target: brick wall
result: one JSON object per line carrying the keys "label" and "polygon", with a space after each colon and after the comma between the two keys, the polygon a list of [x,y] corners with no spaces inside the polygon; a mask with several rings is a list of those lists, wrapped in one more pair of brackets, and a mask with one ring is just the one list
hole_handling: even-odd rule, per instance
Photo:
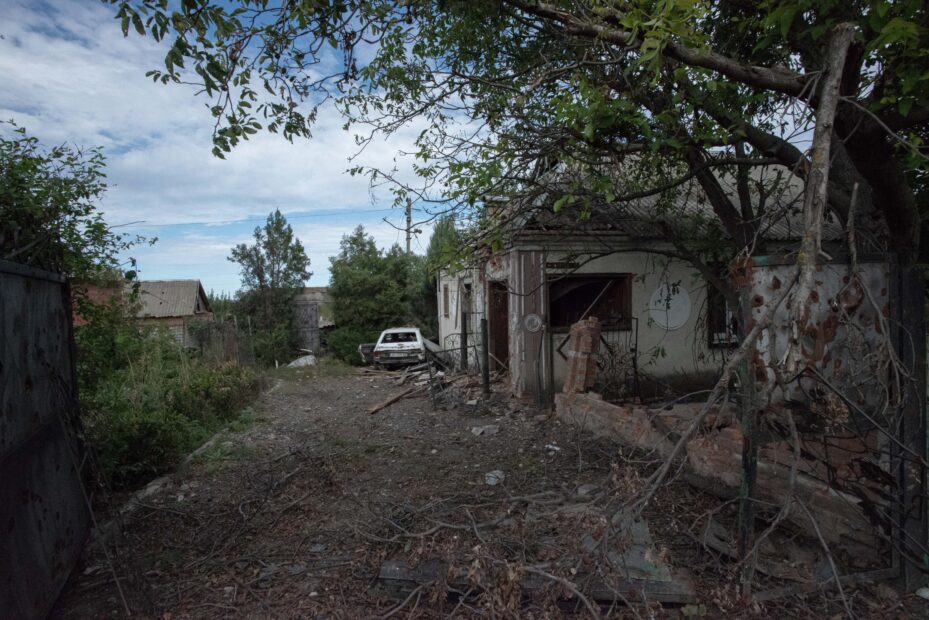
{"label": "brick wall", "polygon": [[568,370],[563,392],[569,394],[585,392],[594,386],[597,376],[597,356],[601,332],[601,324],[597,318],[593,317],[579,321],[571,326],[567,355],[568,359]]}

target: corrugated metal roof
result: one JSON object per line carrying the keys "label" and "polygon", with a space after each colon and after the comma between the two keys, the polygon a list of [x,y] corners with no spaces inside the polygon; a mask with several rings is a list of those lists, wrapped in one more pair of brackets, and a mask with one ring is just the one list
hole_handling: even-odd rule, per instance
{"label": "corrugated metal roof", "polygon": [[[140,292],[139,300],[141,305],[138,316],[142,318],[156,318],[190,316],[198,314],[198,301],[202,293],[202,288],[199,280],[153,280],[139,282]],[[201,307],[199,313],[209,312],[209,307]]]}
{"label": "corrugated metal roof", "polygon": [[[663,239],[662,222],[675,227],[684,222],[703,234],[725,234],[702,187],[694,178],[664,193],[641,198],[594,204],[583,217],[578,207],[566,207],[555,213],[552,205],[564,193],[570,193],[580,180],[572,177],[571,172],[563,168],[555,172],[559,179],[548,186],[550,190],[511,204],[520,216],[511,219],[509,224],[513,232],[574,229],[580,232],[614,232],[640,239]],[[749,195],[761,236],[767,240],[784,241],[799,239],[803,234],[802,205],[804,186],[802,181],[782,166],[767,166],[753,169],[749,186]],[[739,201],[735,178],[728,174],[716,173],[719,183],[738,209]],[[842,225],[829,213],[823,225],[823,240],[839,239],[843,234]],[[634,189],[625,187],[621,180],[617,180],[615,191],[618,196],[633,194]],[[563,193],[557,189],[564,186]]]}

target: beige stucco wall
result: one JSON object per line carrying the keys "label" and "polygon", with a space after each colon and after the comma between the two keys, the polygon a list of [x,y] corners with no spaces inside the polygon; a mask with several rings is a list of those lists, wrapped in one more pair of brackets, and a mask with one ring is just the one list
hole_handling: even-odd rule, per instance
{"label": "beige stucco wall", "polygon": [[[536,367],[530,357],[537,355],[538,347],[525,348],[520,345],[527,336],[517,309],[528,301],[517,293],[518,286],[511,280],[520,273],[512,264],[519,253],[544,252],[545,276],[549,282],[560,274],[586,275],[632,274],[631,299],[632,312],[638,323],[637,343],[639,371],[657,379],[697,378],[717,372],[724,361],[725,349],[709,347],[705,323],[706,284],[695,268],[684,262],[649,252],[624,249],[621,241],[610,246],[622,249],[606,256],[592,257],[605,252],[598,247],[586,255],[578,249],[579,242],[547,239],[544,243],[526,243],[497,255],[482,267],[439,276],[436,292],[439,304],[439,344],[444,347],[457,346],[460,330],[460,289],[464,282],[472,283],[473,310],[486,311],[486,289],[488,281],[506,281],[511,291],[509,341],[511,380],[515,392],[523,397],[533,394],[522,394],[520,373]],[[654,291],[663,285],[673,285],[686,292],[690,300],[690,313],[685,323],[677,329],[667,329],[655,323],[649,312],[649,303]],[[568,332],[550,331],[542,348],[542,370],[545,389],[561,390],[567,368],[567,362],[556,350]],[[443,288],[449,287],[449,316],[443,316]],[[469,339],[472,344],[478,343],[476,320]],[[543,314],[547,313],[547,293],[539,291],[542,301]],[[552,266],[559,263],[574,263],[572,267]],[[624,340],[607,334],[607,340]],[[623,337],[634,342],[631,332]],[[543,316],[546,326],[549,317]]]}
{"label": "beige stucco wall", "polygon": [[[723,360],[724,350],[709,347],[705,325],[706,309],[706,283],[693,267],[686,263],[646,252],[620,252],[593,259],[571,271],[575,275],[632,273],[631,302],[633,315],[638,321],[637,347],[639,368],[643,372],[658,378],[676,377],[711,372],[719,368]],[[664,285],[675,285],[688,294],[691,308],[687,321],[678,329],[668,330],[654,322],[649,311],[649,303],[655,290]],[[567,365],[562,357],[554,352],[552,362],[556,391],[563,384]],[[566,251],[548,250],[546,263],[564,262],[571,258]],[[567,334],[556,334],[553,335],[555,348]],[[584,263],[587,258],[574,255],[574,262]],[[548,278],[556,277],[557,271],[549,269]]]}

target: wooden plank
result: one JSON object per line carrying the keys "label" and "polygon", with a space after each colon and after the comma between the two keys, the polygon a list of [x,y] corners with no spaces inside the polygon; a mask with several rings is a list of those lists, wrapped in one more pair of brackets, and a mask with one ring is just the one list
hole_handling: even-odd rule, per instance
{"label": "wooden plank", "polygon": [[412,387],[404,391],[391,397],[385,401],[381,403],[368,408],[368,414],[374,414],[380,411],[416,391],[419,388]]}

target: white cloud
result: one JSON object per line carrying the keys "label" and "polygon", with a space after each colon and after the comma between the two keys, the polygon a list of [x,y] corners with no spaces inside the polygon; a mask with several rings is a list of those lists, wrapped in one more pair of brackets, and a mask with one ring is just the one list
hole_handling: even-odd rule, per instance
{"label": "white cloud", "polygon": [[[347,160],[357,150],[352,134],[342,129],[343,121],[332,108],[321,108],[312,138],[291,144],[278,135],[259,133],[221,161],[211,155],[212,121],[204,98],[195,96],[191,87],[155,84],[143,74],[149,69],[162,66],[165,46],[134,35],[124,39],[110,7],[93,0],[62,0],[48,3],[20,0],[5,8],[0,28],[0,73],[5,81],[0,93],[0,118],[13,118],[47,144],[67,142],[84,146],[102,145],[108,158],[107,174],[110,188],[101,205],[111,225],[144,220],[145,226],[126,227],[126,231],[160,236],[161,240],[155,247],[136,250],[145,277],[197,277],[195,273],[216,274],[224,281],[215,288],[236,288],[235,266],[225,260],[229,247],[243,239],[228,238],[221,228],[214,235],[197,223],[224,222],[265,215],[276,207],[285,213],[325,211],[328,215],[316,221],[292,221],[313,257],[314,284],[328,281],[328,256],[337,251],[340,238],[362,222],[384,246],[404,239],[379,219],[387,214],[400,226],[403,212],[372,213],[373,208],[389,209],[392,197],[387,189],[370,190],[366,177],[351,177],[343,171],[358,163],[389,170],[396,165],[400,150],[409,150],[420,128],[407,128],[389,140],[372,143],[354,164]],[[401,178],[412,179],[411,171],[400,171]],[[344,210],[344,219],[333,213]]]}

